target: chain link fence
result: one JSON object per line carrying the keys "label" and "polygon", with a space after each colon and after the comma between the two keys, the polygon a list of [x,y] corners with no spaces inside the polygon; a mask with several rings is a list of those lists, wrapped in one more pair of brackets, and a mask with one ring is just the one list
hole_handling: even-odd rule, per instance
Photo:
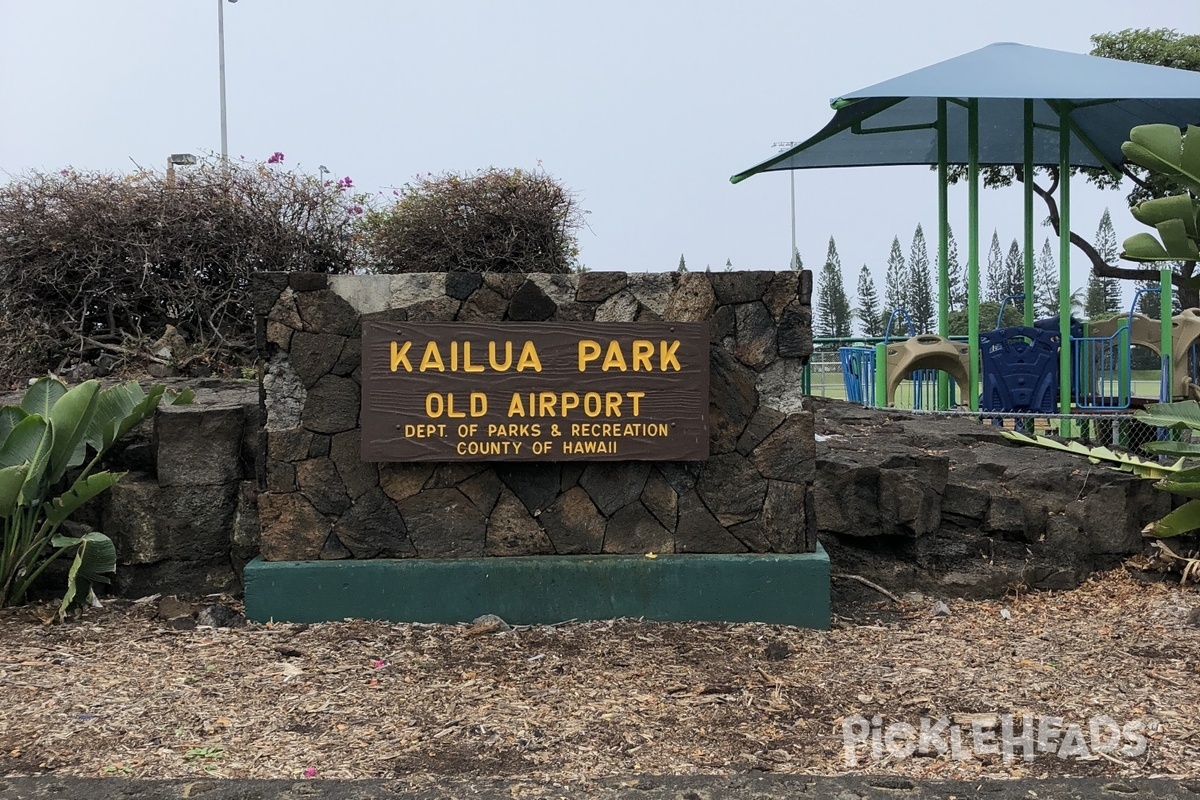
{"label": "chain link fence", "polygon": [[[1143,446],[1150,442],[1190,437],[1190,431],[1181,433],[1146,425],[1138,419],[1133,409],[1085,410],[1070,414],[974,411],[965,408],[961,398],[951,397],[951,410],[937,410],[934,401],[938,379],[937,371],[927,370],[911,376],[897,386],[893,407],[914,413],[973,418],[981,423],[1029,434],[1036,434],[1119,448],[1146,456]],[[874,381],[874,358],[854,358],[855,352],[868,353],[872,346],[856,342],[849,348],[830,343],[819,343],[811,357],[805,376],[805,392],[811,396],[855,402],[867,407],[883,407],[884,403],[876,403]],[[1140,397],[1154,397],[1160,392],[1159,374],[1143,370],[1132,382],[1132,395]],[[952,395],[957,387],[950,381]]]}

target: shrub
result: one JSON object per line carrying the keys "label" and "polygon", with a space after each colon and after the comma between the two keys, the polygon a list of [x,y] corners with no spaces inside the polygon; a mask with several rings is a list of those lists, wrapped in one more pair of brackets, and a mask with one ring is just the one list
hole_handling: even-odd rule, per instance
{"label": "shrub", "polygon": [[230,163],[209,159],[179,172],[176,178],[146,169],[127,175],[71,170],[26,173],[0,188],[0,374],[19,377],[94,359],[101,352],[126,356],[137,350],[139,343],[162,334],[170,323],[197,348],[228,357],[250,352],[253,341],[253,320],[247,289],[251,274],[259,270],[343,272],[352,268],[354,240],[353,230],[362,206],[351,194],[348,178],[336,183],[266,164]]}
{"label": "shrub", "polygon": [[448,173],[420,177],[397,192],[398,200],[388,208],[368,210],[363,219],[363,246],[371,269],[381,272],[529,272],[566,273],[577,267],[578,253],[575,237],[584,220],[573,193],[543,171],[489,169],[463,175]]}

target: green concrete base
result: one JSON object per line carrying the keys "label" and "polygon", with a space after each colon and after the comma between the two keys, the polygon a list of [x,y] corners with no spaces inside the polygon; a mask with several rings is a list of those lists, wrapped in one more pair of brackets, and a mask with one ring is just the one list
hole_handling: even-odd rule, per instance
{"label": "green concrete base", "polygon": [[830,622],[830,575],[828,555],[819,546],[816,553],[792,554],[613,556],[546,556],[444,560],[417,559],[344,561],[266,562],[255,558],[244,571],[246,616],[255,621],[317,622],[356,618],[411,622],[458,623],[493,613],[512,624],[543,624],[563,621],[636,617],[664,621],[754,621],[826,629]]}

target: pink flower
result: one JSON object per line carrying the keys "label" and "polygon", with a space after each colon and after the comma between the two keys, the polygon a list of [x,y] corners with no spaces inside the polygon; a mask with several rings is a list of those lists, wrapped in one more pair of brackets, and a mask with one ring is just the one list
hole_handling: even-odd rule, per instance
{"label": "pink flower", "polygon": [[284,160],[284,155],[282,152],[276,151],[268,158],[266,163],[271,164],[282,163]]}
{"label": "pink flower", "polygon": [[372,663],[373,669],[380,669],[387,665],[385,663],[382,659],[375,659]]}
{"label": "pink flower", "polygon": [[341,179],[338,183],[339,187],[346,188],[350,188],[353,184],[352,179],[348,176]]}
{"label": "pink flower", "polygon": [[308,778],[309,779],[318,777],[318,771],[316,767],[311,766],[304,769],[302,774],[304,778]]}

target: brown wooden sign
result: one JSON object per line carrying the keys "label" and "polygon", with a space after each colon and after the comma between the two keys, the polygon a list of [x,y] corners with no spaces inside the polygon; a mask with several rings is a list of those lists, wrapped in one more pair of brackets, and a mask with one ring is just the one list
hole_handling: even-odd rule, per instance
{"label": "brown wooden sign", "polygon": [[708,323],[439,323],[378,321],[364,318],[362,340],[361,456],[365,462],[441,461],[703,460],[708,458],[709,340]]}

